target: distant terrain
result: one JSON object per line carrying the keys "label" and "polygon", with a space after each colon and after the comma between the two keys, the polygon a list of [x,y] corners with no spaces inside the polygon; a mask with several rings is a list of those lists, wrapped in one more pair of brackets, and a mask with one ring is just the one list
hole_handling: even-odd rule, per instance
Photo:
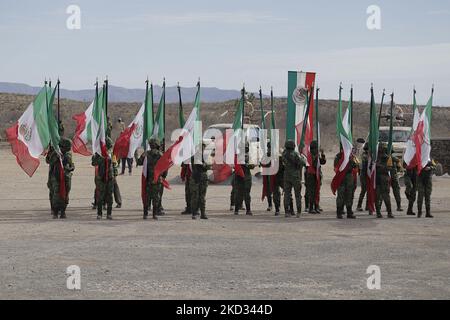
{"label": "distant terrain", "polygon": [[[5,138],[4,130],[15,123],[33,99],[32,95],[0,93],[0,137]],[[321,143],[326,152],[336,150],[338,143],[336,135],[336,118],[337,100],[320,100]],[[213,123],[229,123],[233,121],[236,100],[231,100],[211,103],[204,100],[203,89],[202,94],[201,115],[205,129]],[[75,123],[72,119],[73,115],[84,111],[88,106],[89,102],[85,102],[64,99],[60,101],[61,108],[61,116],[66,128],[66,134],[71,137],[75,129]],[[114,122],[113,137],[118,136],[117,118],[121,117],[128,125],[133,118],[142,103],[120,103],[112,102],[109,106],[110,117]],[[432,137],[450,137],[449,125],[450,121],[450,108],[438,108],[433,108],[432,119]],[[364,138],[368,135],[369,115],[369,103],[354,102],[354,136]],[[286,98],[275,98],[276,126],[282,130],[280,134],[281,142],[284,142],[287,103]],[[170,139],[170,132],[178,127],[178,103],[169,103],[166,107],[166,125],[167,139]],[[402,106],[408,126],[412,124],[412,106]],[[252,122],[260,125],[260,115],[258,102],[254,102],[254,111]],[[187,117],[192,107],[192,103],[184,103],[184,115]],[[270,99],[264,99],[264,111],[270,111]],[[158,103],[155,99],[155,111]],[[344,102],[345,107],[348,102]]]}
{"label": "distant terrain", "polygon": [[[112,85],[110,83],[109,90],[109,101],[114,102],[141,102],[145,94],[144,83],[143,88],[137,89],[129,89]],[[202,87],[202,100],[206,102],[221,102],[240,97],[240,90],[227,90],[210,87]],[[36,95],[42,87],[35,87],[20,83],[0,82],[0,93],[24,94],[31,95]],[[87,102],[92,100],[94,93],[93,89],[79,90],[66,90],[62,83],[60,93],[61,97],[67,99]],[[178,102],[178,90],[176,86],[166,86],[166,102],[171,103]],[[196,91],[196,87],[181,87],[182,96],[186,102],[194,102]],[[153,85],[155,102],[160,100],[162,88],[158,85]]]}

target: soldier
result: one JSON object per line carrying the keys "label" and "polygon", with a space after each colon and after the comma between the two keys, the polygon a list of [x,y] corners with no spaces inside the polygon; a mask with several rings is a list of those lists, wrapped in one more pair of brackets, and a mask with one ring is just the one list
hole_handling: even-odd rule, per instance
{"label": "soldier", "polygon": [[[50,169],[48,185],[50,189],[52,214],[54,219],[58,219],[58,212],[60,215],[60,219],[66,219],[66,209],[69,202],[69,195],[71,188],[71,181],[72,173],[75,168],[72,158],[71,149],[72,145],[70,140],[66,138],[61,138],[59,145],[61,153],[60,156],[52,147],[49,151],[46,157],[46,161],[49,165]],[[60,170],[64,170],[64,189],[60,188],[61,181]],[[63,190],[64,194],[60,194]]]}
{"label": "soldier", "polygon": [[[353,200],[354,186],[354,182],[353,171],[358,165],[353,154],[350,157],[349,162],[345,169],[345,175],[343,180],[337,190],[336,207],[337,205],[337,218],[342,220],[344,212],[344,206],[346,207],[347,217],[349,219],[354,219],[356,218],[352,210]],[[339,167],[340,161],[344,154],[342,150],[342,144],[341,146],[341,150],[336,156],[334,160],[334,167],[337,168]]]}
{"label": "soldier", "polygon": [[[362,155],[361,156],[361,167],[359,172],[360,176],[360,183],[361,189],[357,206],[357,211],[363,211],[362,207],[363,201],[367,193],[367,174],[369,157],[368,150],[368,143],[365,143],[363,149],[364,150]],[[369,210],[368,209],[368,198],[366,198],[365,207],[365,211]],[[373,215],[373,212],[369,211],[369,215]]]}
{"label": "soldier", "polygon": [[114,162],[110,154],[113,144],[111,138],[106,137],[106,146],[108,150],[108,154],[106,158],[101,155],[97,153],[92,156],[92,160],[91,163],[93,167],[97,166],[98,169],[95,178],[96,189],[97,219],[102,219],[102,208],[106,203],[107,209],[107,219],[112,221],[113,188],[114,190],[114,180],[118,173],[117,167],[117,163]]}
{"label": "soldier", "polygon": [[275,216],[279,216],[280,212],[281,200],[281,190],[284,186],[284,166],[283,164],[281,155],[280,154],[278,161],[278,171],[275,176],[274,186],[273,187],[273,201],[275,208]]}
{"label": "soldier", "polygon": [[[262,175],[263,183],[263,189],[265,189],[264,193],[268,203],[267,211],[272,211],[273,197],[273,192],[274,182],[275,176],[271,175],[264,174]],[[271,159],[271,144],[269,141],[267,144],[267,151],[260,163],[260,167],[262,167],[264,172],[264,168],[269,168],[267,169],[268,171],[272,164]]]}
{"label": "soldier", "polygon": [[390,157],[387,153],[387,148],[385,143],[380,142],[378,152],[376,167],[376,210],[377,218],[383,218],[381,211],[382,202],[384,201],[388,214],[388,218],[394,218],[392,211],[390,197],[389,175],[389,171],[391,166],[392,161]]}
{"label": "soldier", "polygon": [[399,159],[393,155],[393,151],[391,151],[392,166],[390,168],[391,185],[396,202],[397,206],[397,211],[399,212],[403,211],[401,205],[400,186],[399,182],[398,175],[403,169],[401,163]]}
{"label": "soldier", "polygon": [[185,184],[185,199],[186,205],[185,210],[181,213],[182,215],[191,214],[191,199],[189,185],[191,177],[192,174],[191,169],[189,164],[182,163],[181,167],[182,167],[181,173],[180,175],[182,180]]}
{"label": "soldier", "polygon": [[405,189],[405,194],[408,200],[408,204],[407,215],[416,215],[413,211],[413,209],[414,203],[416,199],[417,189],[417,167],[415,166],[411,168],[406,167],[408,166],[404,162],[404,168],[405,166],[406,170],[404,177]]}
{"label": "soldier", "polygon": [[[192,213],[192,219],[197,219],[200,210],[200,219],[208,219],[206,215],[205,207],[206,203],[206,198],[205,200],[208,184],[208,180],[207,171],[211,169],[211,165],[206,162],[202,156],[201,163],[198,164],[194,162],[194,156],[191,160],[192,166],[192,173],[191,177],[189,181],[189,185],[191,209]],[[202,145],[202,150],[204,150],[205,144]]]}
{"label": "soldier", "polygon": [[284,167],[284,178],[283,176],[284,184],[284,201],[285,217],[289,217],[293,212],[289,210],[293,209],[291,205],[292,194],[291,193],[293,187],[295,195],[297,210],[297,218],[299,218],[301,213],[301,181],[302,167],[305,166],[305,161],[295,149],[295,142],[291,140],[285,141],[285,149],[282,154],[282,160]]}
{"label": "soldier", "polygon": [[[117,177],[114,177],[114,181],[113,192],[114,200],[116,204],[116,208],[121,208],[122,206],[122,200],[119,186],[117,181]],[[113,162],[117,164],[117,168],[118,167],[118,163],[117,159],[115,155],[113,155]]]}
{"label": "soldier", "polygon": [[150,150],[143,153],[136,163],[139,165],[143,165],[146,157],[147,159],[147,178],[146,193],[146,197],[143,210],[143,219],[147,219],[148,215],[148,211],[152,205],[153,206],[152,211],[154,221],[158,219],[157,215],[160,211],[160,198],[162,183],[162,176],[158,177],[157,181],[154,183],[154,169],[156,164],[163,154],[160,150],[160,144],[159,140],[155,138],[151,138],[149,141]]}
{"label": "soldier", "polygon": [[422,214],[422,209],[423,201],[424,197],[425,199],[426,218],[434,218],[431,214],[430,198],[432,191],[432,176],[434,172],[436,167],[435,162],[432,160],[427,163],[427,164],[421,171],[417,178],[418,197],[417,200],[418,214],[418,218],[421,218]]}
{"label": "soldier", "polygon": [[317,141],[312,141],[310,148],[312,164],[308,167],[306,171],[306,192],[308,195],[308,202],[309,200],[308,208],[308,212],[311,214],[315,213],[320,214],[319,206],[316,202],[316,198],[317,180],[317,174],[319,174],[319,180],[321,184],[321,172],[317,173],[317,164],[319,160],[321,165],[326,165],[326,158],[322,149],[319,157],[318,150],[318,145]]}
{"label": "soldier", "polygon": [[244,173],[244,178],[235,173],[235,180],[234,184],[235,192],[235,201],[234,214],[237,215],[239,214],[239,210],[242,206],[243,200],[245,203],[246,211],[246,215],[252,215],[251,206],[251,195],[250,195],[252,184],[252,177],[251,170],[255,168],[255,165],[249,163],[249,145],[246,141],[245,150],[245,163],[241,164],[240,165]]}

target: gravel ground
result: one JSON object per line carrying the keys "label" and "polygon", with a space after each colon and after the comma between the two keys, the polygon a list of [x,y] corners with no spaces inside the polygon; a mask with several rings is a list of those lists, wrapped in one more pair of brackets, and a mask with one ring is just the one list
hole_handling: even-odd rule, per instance
{"label": "gravel ground", "polygon": [[[1,299],[299,299],[450,299],[450,177],[434,178],[432,209],[436,219],[417,219],[398,212],[396,220],[378,220],[363,213],[355,220],[335,220],[334,198],[329,189],[331,170],[326,168],[322,199],[323,215],[303,215],[300,219],[277,217],[265,211],[265,205],[260,201],[261,183],[256,178],[252,191],[254,217],[234,216],[228,211],[230,186],[211,185],[208,190],[207,207],[210,219],[206,221],[194,220],[179,214],[184,205],[184,185],[172,183],[173,190],[165,192],[163,203],[167,214],[158,221],[143,221],[141,217],[140,186],[140,170],[135,170],[133,176],[120,176],[119,181],[124,201],[123,208],[114,210],[114,221],[97,221],[95,214],[89,207],[93,190],[93,171],[87,158],[75,156],[77,169],[73,178],[71,201],[66,221],[52,220],[50,216],[46,183],[47,168],[44,161],[34,177],[30,179],[21,171],[8,149],[0,149],[0,295]],[[81,270],[81,290],[73,291],[66,288],[66,267],[77,264]],[[368,290],[366,283],[368,276],[365,271],[370,264],[381,268],[381,290]],[[175,175],[180,170],[173,168],[170,175]]]}

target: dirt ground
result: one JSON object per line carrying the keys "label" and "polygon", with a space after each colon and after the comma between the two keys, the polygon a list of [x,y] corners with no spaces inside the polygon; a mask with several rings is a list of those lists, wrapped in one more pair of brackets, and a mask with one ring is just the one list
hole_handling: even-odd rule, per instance
{"label": "dirt ground", "polygon": [[[0,299],[235,299],[450,299],[450,180],[448,176],[434,179],[432,208],[435,219],[417,219],[398,212],[395,220],[379,220],[359,212],[356,220],[335,220],[335,199],[330,190],[331,170],[326,167],[322,198],[323,215],[303,215],[300,219],[279,217],[265,211],[266,205],[260,201],[262,183],[256,178],[252,190],[254,217],[234,216],[228,211],[230,185],[210,185],[207,195],[207,208],[210,219],[206,221],[194,220],[179,213],[184,206],[184,186],[173,182],[171,191],[165,191],[163,203],[167,214],[158,221],[142,220],[140,194],[140,168],[132,174],[118,177],[123,199],[123,208],[113,210],[114,221],[97,221],[95,213],[90,207],[94,185],[93,170],[87,157],[75,157],[76,170],[73,178],[71,198],[67,221],[51,220],[46,183],[47,167],[44,160],[31,180],[18,166],[9,149],[1,148],[0,156]],[[66,288],[66,267],[77,264],[81,270],[81,290],[73,291]],[[368,290],[366,283],[369,276],[366,272],[369,265],[378,265],[381,270],[381,290]],[[172,168],[171,175],[176,175],[180,169]]]}

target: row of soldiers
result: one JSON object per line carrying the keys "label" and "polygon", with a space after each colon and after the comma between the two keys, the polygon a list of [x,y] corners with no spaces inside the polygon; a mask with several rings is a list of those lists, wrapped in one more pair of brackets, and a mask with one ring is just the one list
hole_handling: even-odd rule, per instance
{"label": "row of soldiers", "polygon": [[[306,167],[306,159],[296,148],[295,141],[288,140],[282,153],[278,160],[278,171],[272,176],[268,176],[266,195],[268,202],[268,212],[275,206],[275,215],[280,215],[281,196],[284,192],[283,206],[286,217],[295,216],[300,217],[302,210],[302,171],[305,167],[305,210],[313,215],[322,211],[319,204],[322,175],[320,166],[327,162],[322,149],[319,154],[317,142],[313,141],[310,146],[311,158],[310,164]],[[52,214],[54,218],[65,218],[71,187],[71,178],[75,168],[71,152],[71,141],[64,137],[64,127],[60,124],[60,139],[59,151],[51,147],[45,159],[49,165],[48,187]],[[379,146],[376,167],[376,199],[375,204],[377,217],[382,219],[381,206],[384,201],[389,218],[393,218],[390,197],[390,187],[393,189],[398,211],[402,211],[398,174],[403,169],[398,158],[392,154],[388,155],[386,144],[381,142]],[[113,144],[108,135],[106,141],[108,156],[104,157],[97,153],[92,156],[91,163],[95,168],[95,192],[97,219],[101,219],[106,206],[106,219],[112,219],[112,209],[114,189],[117,184],[118,163],[111,153]],[[363,211],[362,204],[367,192],[367,168],[369,164],[368,149],[366,144],[360,161],[355,155],[351,156],[343,181],[337,190],[336,207],[337,218],[342,219],[346,209],[347,218],[355,219],[352,209],[356,188],[356,171],[360,178],[361,190],[356,211]],[[207,171],[211,169],[211,163],[203,160],[198,165],[192,157],[192,163],[182,165],[182,178],[185,182],[186,209],[181,213],[192,215],[192,219],[207,219],[206,210],[206,195],[208,184]],[[163,182],[168,172],[164,172],[157,180],[153,179],[155,165],[162,155],[159,139],[151,138],[149,142],[150,149],[142,154],[137,160],[137,165],[146,166],[146,185],[143,194],[143,218],[147,220],[150,209],[154,220],[164,213],[161,202],[164,187]],[[417,193],[418,218],[422,216],[423,199],[425,199],[426,217],[432,218],[430,207],[430,197],[432,189],[432,176],[435,166],[431,160],[419,175],[416,168],[406,169],[405,178],[405,193],[408,200],[407,215],[415,215],[413,208]],[[233,173],[230,210],[237,216],[245,203],[246,215],[252,215],[251,204],[252,171],[256,166],[249,161],[249,144],[245,145],[245,162],[241,165],[243,176]],[[335,168],[339,163],[343,153],[339,152],[334,161]],[[271,162],[259,164],[263,167],[271,166]],[[270,158],[270,143],[266,157]],[[373,214],[366,206],[366,210]],[[63,189],[60,183],[64,183]],[[294,199],[296,207],[294,211]]]}

